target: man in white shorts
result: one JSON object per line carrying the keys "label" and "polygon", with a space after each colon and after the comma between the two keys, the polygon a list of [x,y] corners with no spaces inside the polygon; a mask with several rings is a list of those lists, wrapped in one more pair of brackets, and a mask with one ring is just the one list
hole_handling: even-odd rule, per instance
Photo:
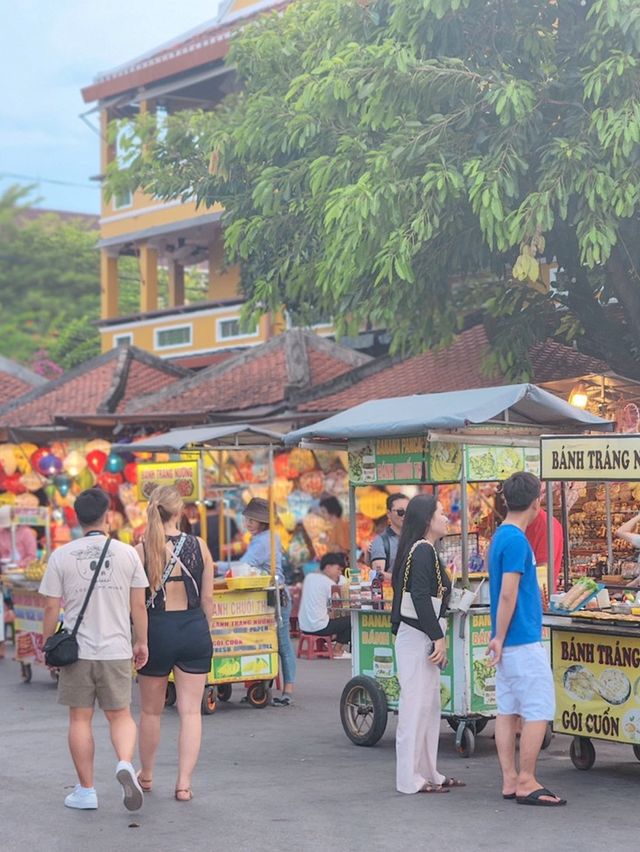
{"label": "man in white shorts", "polygon": [[[138,810],[144,800],[132,763],[138,730],[130,712],[132,672],[132,660],[137,669],[143,667],[148,658],[145,592],[148,582],[135,548],[111,539],[77,636],[79,660],[59,670],[58,703],[69,707],[69,746],[79,782],[64,801],[68,808],[92,810],[99,806],[94,785],[94,745],[92,722],[96,698],[108,721],[111,739],[118,759],[116,778],[122,786],[124,806],[129,810]],[[83,531],[83,537],[68,543],[51,554],[39,592],[46,597],[43,630],[44,641],[54,633],[62,604],[67,628],[73,629],[106,542],[108,498],[98,487],[81,492],[75,503],[75,510]],[[133,623],[135,643],[132,649],[130,618]]]}
{"label": "man in white shorts", "polygon": [[[537,760],[549,722],[554,719],[555,701],[553,678],[546,651],[542,643],[542,604],[532,549],[524,532],[540,511],[540,481],[532,473],[515,473],[503,483],[502,492],[508,511],[506,518],[493,537],[488,556],[491,603],[492,637],[488,650],[496,667],[496,693],[498,706],[495,737],[503,778],[503,799],[514,799],[518,804],[551,807],[565,805],[566,801],[555,795],[538,782],[535,773]],[[522,725],[519,753],[520,770],[516,764],[516,736],[521,719]]]}

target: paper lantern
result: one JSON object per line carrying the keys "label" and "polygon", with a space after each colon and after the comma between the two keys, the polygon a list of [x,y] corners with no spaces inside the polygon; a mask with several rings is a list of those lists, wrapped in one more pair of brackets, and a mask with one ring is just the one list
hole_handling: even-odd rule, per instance
{"label": "paper lantern", "polygon": [[325,478],[323,474],[320,470],[314,470],[303,473],[300,479],[300,489],[305,492],[314,496],[319,496],[324,492],[325,486]]}
{"label": "paper lantern", "polygon": [[300,491],[293,491],[289,497],[289,509],[295,517],[297,522],[301,521],[308,515],[309,511],[314,505],[314,500],[310,495]]}
{"label": "paper lantern", "polygon": [[38,463],[38,469],[41,474],[48,476],[53,476],[61,473],[63,464],[61,459],[51,453],[41,458]]}
{"label": "paper lantern", "polygon": [[290,466],[299,473],[303,473],[312,470],[316,467],[316,462],[314,454],[311,450],[296,448],[290,452]]}
{"label": "paper lantern", "polygon": [[85,452],[87,455],[92,452],[97,450],[98,451],[104,453],[105,456],[108,456],[111,450],[111,444],[107,441],[103,439],[94,439],[85,444]]}
{"label": "paper lantern", "polygon": [[79,472],[75,478],[75,482],[79,489],[83,491],[94,486],[95,480],[93,473],[88,467],[86,467]]}
{"label": "paper lantern", "polygon": [[21,475],[21,483],[27,491],[31,492],[39,490],[43,485],[43,481],[40,476],[33,472],[28,472]]}
{"label": "paper lantern", "polygon": [[44,491],[47,497],[50,504],[54,503],[55,497],[57,492],[56,487],[52,482],[48,482],[44,487]]}
{"label": "paper lantern", "polygon": [[112,452],[108,457],[105,468],[109,472],[114,473],[118,473],[124,470],[125,464],[123,457],[117,454]]}
{"label": "paper lantern", "polygon": [[22,476],[19,472],[15,472],[15,473],[4,478],[4,489],[15,495],[23,493],[27,490],[21,482]]}
{"label": "paper lantern", "polygon": [[124,468],[124,477],[127,482],[133,484],[137,483],[138,477],[137,468],[137,464],[134,462],[129,462]]}
{"label": "paper lantern", "polygon": [[386,510],[387,493],[379,491],[375,489],[371,489],[358,497],[358,511],[370,519],[380,518],[386,514]]}
{"label": "paper lantern", "polygon": [[290,464],[290,454],[286,452],[277,455],[274,460],[274,468],[276,476],[279,477],[289,479],[295,479],[298,475],[297,469]]}
{"label": "paper lantern", "polygon": [[103,471],[107,462],[108,456],[102,450],[94,449],[88,453],[86,459],[88,466],[94,474],[101,474]]}
{"label": "paper lantern", "polygon": [[78,450],[71,450],[63,460],[63,469],[72,477],[77,477],[87,466],[87,461],[84,455],[82,455]]}
{"label": "paper lantern", "polygon": [[53,482],[58,492],[62,497],[66,497],[71,487],[72,483],[72,477],[68,474],[59,474],[53,477]]}
{"label": "paper lantern", "polygon": [[22,508],[37,508],[39,505],[38,497],[34,493],[25,492],[25,493],[17,495],[15,499],[15,505]]}
{"label": "paper lantern", "polygon": [[15,457],[18,470],[23,473],[30,473],[32,469],[31,457],[38,449],[36,445],[31,443],[22,443],[16,446]]}
{"label": "paper lantern", "polygon": [[117,496],[119,488],[123,481],[123,476],[119,473],[104,472],[97,478],[97,483],[104,491],[113,496]]}
{"label": "paper lantern", "polygon": [[39,470],[39,466],[40,460],[51,453],[50,449],[47,447],[42,447],[38,449],[31,455],[30,460],[31,464],[34,469]]}
{"label": "paper lantern", "polygon": [[296,519],[293,513],[287,510],[279,513],[280,521],[285,530],[291,532],[295,529],[296,525]]}
{"label": "paper lantern", "polygon": [[8,476],[12,476],[16,472],[17,468],[15,449],[15,444],[0,444],[0,464],[2,464],[4,471]]}

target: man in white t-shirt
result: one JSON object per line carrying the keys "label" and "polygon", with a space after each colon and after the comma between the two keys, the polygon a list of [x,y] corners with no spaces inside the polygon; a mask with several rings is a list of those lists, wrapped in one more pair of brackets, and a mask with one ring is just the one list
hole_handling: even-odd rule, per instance
{"label": "man in white t-shirt", "polygon": [[342,573],[347,564],[343,553],[327,553],[321,559],[319,571],[308,574],[304,580],[298,616],[298,624],[302,632],[319,636],[336,636],[335,656],[345,658],[351,656],[344,650],[351,640],[351,626],[349,616],[330,619],[329,612],[333,586],[345,583]]}
{"label": "man in white t-shirt", "polygon": [[[141,808],[143,796],[132,762],[137,736],[137,728],[130,711],[132,671],[132,657],[137,670],[146,664],[148,656],[145,593],[148,582],[138,555],[133,548],[111,539],[77,636],[80,657],[76,662],[59,670],[58,702],[69,707],[69,746],[79,781],[73,792],[65,798],[65,806],[78,809],[97,809],[97,796],[93,780],[94,746],[92,722],[96,698],[108,721],[111,738],[118,760],[115,776],[122,786],[124,806],[130,811]],[[54,634],[62,605],[66,629],[73,630],[107,539],[107,514],[110,500],[102,489],[92,488],[79,494],[74,506],[84,537],[68,543],[51,554],[39,592],[46,597],[43,630],[43,640]],[[131,620],[134,628],[135,644],[131,645]]]}

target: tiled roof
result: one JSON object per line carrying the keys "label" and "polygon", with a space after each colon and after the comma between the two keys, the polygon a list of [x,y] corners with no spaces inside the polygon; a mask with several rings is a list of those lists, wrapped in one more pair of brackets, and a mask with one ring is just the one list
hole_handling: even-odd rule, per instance
{"label": "tiled roof", "polygon": [[227,53],[231,37],[249,21],[265,11],[276,11],[287,6],[290,0],[259,0],[245,9],[211,20],[188,32],[112,70],[97,75],[93,84],[84,88],[81,92],[86,103],[125,92],[132,88],[142,86],[222,59]]}
{"label": "tiled roof", "polygon": [[119,347],[89,361],[64,374],[59,378],[29,392],[0,407],[0,426],[25,426],[29,427],[54,425],[56,416],[89,415],[119,411],[121,407],[142,394],[158,390],[190,374],[188,371],[133,347]]}
{"label": "tiled roof", "polygon": [[28,392],[34,388],[46,384],[47,380],[43,377],[35,373],[23,366],[0,355],[0,406],[5,405],[16,398]]}
{"label": "tiled roof", "polygon": [[261,345],[245,351],[223,362],[212,366],[158,393],[134,401],[126,407],[126,414],[175,414],[227,412],[281,405],[313,386],[317,381],[327,381],[371,360],[369,356],[357,352],[302,330],[291,330]]}
{"label": "tiled roof", "polygon": [[[451,391],[492,386],[501,382],[502,376],[483,372],[483,362],[490,348],[484,326],[478,325],[460,334],[449,348],[424,353],[405,359],[383,358],[355,370],[335,382],[311,392],[312,398],[297,407],[300,412],[329,412],[340,411],[372,399]],[[534,372],[532,380],[540,383],[592,373],[601,373],[610,369],[605,363],[575,351],[555,341],[549,340],[534,347],[530,354]]]}

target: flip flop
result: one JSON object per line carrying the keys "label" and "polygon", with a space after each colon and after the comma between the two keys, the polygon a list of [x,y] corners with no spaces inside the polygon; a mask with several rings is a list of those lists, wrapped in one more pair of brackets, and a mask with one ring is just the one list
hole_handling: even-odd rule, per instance
{"label": "flip flop", "polygon": [[427,783],[424,787],[419,790],[418,793],[430,794],[434,793],[449,793],[449,789],[442,785],[433,785]]}
{"label": "flip flop", "polygon": [[[516,796],[517,804],[524,805],[546,807],[557,807],[566,805],[567,801],[558,797],[546,788],[542,787],[525,796]],[[557,798],[559,801],[548,801],[542,800],[542,796]]]}
{"label": "flip flop", "polygon": [[446,778],[444,782],[443,781],[441,787],[447,788],[466,787],[466,783],[458,779],[452,777],[450,778]]}
{"label": "flip flop", "polygon": [[516,794],[514,793],[508,794],[504,794],[503,792],[502,797],[505,800],[515,800],[516,798]]}

